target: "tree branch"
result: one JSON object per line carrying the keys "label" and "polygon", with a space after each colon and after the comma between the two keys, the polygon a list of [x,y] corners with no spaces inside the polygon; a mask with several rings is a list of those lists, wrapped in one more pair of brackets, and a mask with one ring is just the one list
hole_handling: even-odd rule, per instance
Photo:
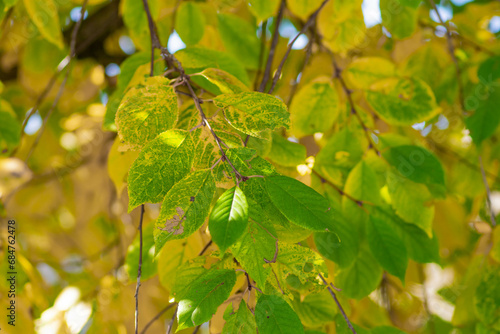
{"label": "tree branch", "polygon": [[213,242],[212,238],[204,247],[200,252],[198,255],[199,256],[203,255]]}
{"label": "tree branch", "polygon": [[267,36],[267,20],[264,20],[261,26],[261,42],[259,54],[259,60],[258,67],[255,79],[254,80],[254,90],[256,91],[258,88],[258,82],[260,78],[260,76],[262,72],[262,67]]}
{"label": "tree branch", "polygon": [[494,212],[492,207],[491,200],[491,195],[490,188],[487,181],[481,156],[478,156],[479,163],[482,176],[482,178],[487,194],[487,202],[490,213],[491,223],[494,228],[496,225],[496,220]]}
{"label": "tree branch", "polygon": [[173,303],[168,305],[164,308],[151,319],[146,325],[143,329],[140,334],[145,334],[151,325],[173,306],[177,304]]}
{"label": "tree branch", "polygon": [[139,306],[138,298],[139,296],[139,289],[141,285],[142,265],[143,238],[143,232],[142,228],[144,213],[144,204],[141,205],[141,210],[139,226],[138,227],[140,240],[139,255],[139,257],[137,279],[135,294],[135,334],[139,333],[138,332]]}
{"label": "tree branch", "polygon": [[275,53],[279,38],[279,28],[283,17],[286,1],[282,0],[279,9],[276,19],[275,25],[275,29],[273,33],[270,50],[267,60],[266,66],[263,78],[259,87],[259,92],[264,92],[265,89],[270,76],[271,69]]}
{"label": "tree branch", "polygon": [[319,13],[324,7],[329,0],[324,0],[318,9],[312,14],[310,16],[308,20],[301,30],[288,45],[287,50],[278,67],[275,73],[271,87],[268,92],[270,95],[273,91],[281,75],[282,70],[285,63],[292,49],[293,45],[296,41],[298,37],[305,33],[310,26],[315,22],[316,18]]}
{"label": "tree branch", "polygon": [[320,278],[327,287],[327,288],[338,307],[347,324],[349,328],[353,334],[357,334],[357,333],[347,316],[336,295],[331,288],[325,279],[321,274],[322,273],[318,273]]}

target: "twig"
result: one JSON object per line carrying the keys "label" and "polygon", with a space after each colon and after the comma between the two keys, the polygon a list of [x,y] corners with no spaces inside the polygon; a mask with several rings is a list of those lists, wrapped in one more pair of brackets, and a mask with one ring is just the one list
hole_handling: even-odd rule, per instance
{"label": "twig", "polygon": [[276,19],[275,25],[275,29],[273,33],[270,50],[269,53],[263,78],[259,87],[259,92],[264,92],[269,79],[272,65],[276,48],[278,43],[279,35],[279,28],[283,17],[286,1],[282,0],[280,6]]}
{"label": "twig", "polygon": [[195,330],[191,333],[194,334],[198,333],[199,329],[200,329],[201,325],[199,325],[194,329]]}
{"label": "twig", "polygon": [[355,203],[367,213],[369,213],[365,207],[364,208],[364,204],[370,205],[374,205],[372,203],[365,201],[360,200],[355,198],[349,194],[344,192],[344,191],[332,182],[326,179],[314,169],[312,169],[312,173],[319,177],[321,182],[329,185],[333,188],[342,196],[344,196]]}
{"label": "twig", "polygon": [[173,306],[177,304],[173,303],[168,305],[164,308],[149,321],[143,329],[140,334],[145,334],[151,325]]}
{"label": "twig", "polygon": [[478,156],[479,163],[482,176],[483,182],[485,186],[487,194],[487,202],[490,212],[491,223],[494,228],[496,225],[496,221],[495,216],[491,202],[491,195],[490,188],[487,181],[481,156]]}
{"label": "twig", "polygon": [[135,334],[139,333],[138,332],[139,306],[138,298],[139,296],[139,289],[141,285],[142,265],[143,238],[143,232],[142,228],[144,213],[144,204],[141,205],[141,210],[139,226],[138,226],[140,242],[139,253],[139,260],[138,265],[137,280],[135,294]]}
{"label": "twig", "polygon": [[443,20],[441,15],[434,1],[435,0],[429,0],[429,3],[436,13],[440,24],[444,26],[446,30],[446,36],[448,51],[454,63],[457,80],[457,83],[459,91],[459,101],[463,112],[465,112],[464,97],[463,88],[461,82],[461,72],[458,60],[455,54],[455,48],[453,44],[452,36],[449,25]]}
{"label": "twig", "polygon": [[[298,73],[303,75],[303,73],[307,65],[312,54],[312,49],[316,36],[316,32],[317,31],[313,30],[313,33],[306,47],[306,53],[303,64],[302,64],[301,68]],[[295,79],[291,87],[290,93],[288,98],[287,105],[290,106],[290,104],[297,90],[299,82]]]}
{"label": "twig", "polygon": [[205,252],[213,242],[212,238],[204,247],[200,252],[198,255],[199,256],[203,255]]}
{"label": "twig", "polygon": [[76,38],[81,25],[83,21],[88,0],[84,0],[80,12],[80,17],[73,29],[70,44],[70,54],[66,57],[67,61],[66,65],[53,76],[37,101],[37,103],[23,123],[21,135],[22,136],[27,123],[29,119],[37,110],[40,104],[46,96],[52,87],[59,73],[65,68],[68,68],[55,99],[43,120],[43,122],[35,140],[33,143],[25,160],[27,162],[34,150],[37,146],[46,127],[49,119],[58,103],[62,95],[71,70],[71,66],[72,61],[76,55]]}
{"label": "twig", "polygon": [[372,139],[367,127],[361,117],[355,106],[354,101],[352,97],[352,91],[348,88],[344,79],[342,75],[342,71],[338,65],[335,59],[335,55],[330,52],[332,60],[332,63],[334,67],[334,76],[338,79],[349,102],[351,111],[351,114],[355,115],[357,120],[361,126],[368,141],[370,149],[373,149],[378,156],[381,156],[381,152],[377,149]]}
{"label": "twig", "polygon": [[338,300],[336,295],[329,285],[325,279],[321,274],[322,273],[318,273],[320,278],[327,287],[328,290],[332,296],[347,324],[353,334],[357,334],[357,333],[347,316],[343,308]]}
{"label": "twig", "polygon": [[177,315],[178,309],[178,305],[171,319],[167,328],[166,334],[170,334],[173,328],[173,324],[175,319]]}
{"label": "twig", "polygon": [[254,89],[256,92],[260,77],[262,73],[262,67],[264,56],[265,47],[267,38],[267,20],[264,20],[261,26],[261,42],[259,54],[259,60],[257,72],[254,81]]}
{"label": "twig", "polygon": [[305,33],[310,26],[314,23],[317,16],[329,0],[324,0],[318,9],[312,14],[310,16],[308,20],[301,30],[288,45],[287,50],[278,67],[275,73],[271,87],[268,92],[270,94],[272,93],[281,75],[282,70],[287,58],[292,50],[293,44],[297,41],[298,37]]}

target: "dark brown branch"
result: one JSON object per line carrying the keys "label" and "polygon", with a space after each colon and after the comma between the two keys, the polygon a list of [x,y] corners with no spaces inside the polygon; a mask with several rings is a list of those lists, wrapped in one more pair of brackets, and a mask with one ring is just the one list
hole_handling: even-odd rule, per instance
{"label": "dark brown branch", "polygon": [[264,58],[264,54],[267,37],[267,24],[268,20],[264,21],[263,22],[261,26],[261,42],[259,54],[259,60],[257,72],[254,81],[254,90],[257,91],[258,87],[257,88],[262,72],[262,66]]}
{"label": "dark brown branch", "polygon": [[336,295],[329,285],[325,279],[321,274],[322,273],[318,273],[320,278],[327,287],[327,288],[338,307],[347,324],[349,328],[353,334],[357,334],[357,333],[347,316]]}
{"label": "dark brown branch", "polygon": [[153,323],[158,319],[166,312],[172,307],[177,304],[173,303],[175,304],[169,304],[153,317],[146,325],[143,329],[140,334],[145,334],[146,332]]}
{"label": "dark brown branch", "polygon": [[494,213],[491,201],[491,193],[490,188],[487,181],[481,156],[478,157],[478,158],[482,176],[482,178],[487,194],[487,202],[490,213],[490,217],[492,226],[495,227],[496,225],[495,213]]}
{"label": "dark brown branch", "polygon": [[282,0],[280,6],[276,19],[275,25],[275,29],[273,33],[270,50],[269,53],[263,78],[259,87],[259,92],[264,92],[267,84],[270,77],[271,70],[274,57],[279,38],[279,29],[283,16],[285,8],[286,2],[285,0]]}
{"label": "dark brown branch", "polygon": [[350,106],[351,114],[353,114],[356,118],[363,130],[369,144],[369,148],[374,150],[378,156],[382,156],[380,152],[376,147],[374,143],[367,127],[361,117],[355,106],[352,96],[352,91],[348,88],[344,79],[342,75],[342,71],[338,65],[335,59],[335,55],[330,52],[334,69],[334,76],[338,79],[349,102]]}
{"label": "dark brown branch", "polygon": [[178,309],[178,305],[171,319],[167,328],[166,334],[171,334],[173,327],[174,321],[177,315]]}
{"label": "dark brown branch", "polygon": [[363,206],[366,204],[369,205],[373,205],[372,203],[354,198],[354,197],[344,192],[342,189],[332,182],[326,179],[314,169],[312,169],[312,173],[318,177],[319,177],[322,183],[325,183],[329,185],[333,188],[342,196],[344,196],[355,203],[367,213],[368,213],[367,209]]}
{"label": "dark brown branch", "polygon": [[301,30],[288,45],[287,50],[278,67],[275,73],[271,87],[268,92],[270,95],[273,91],[281,75],[282,70],[285,63],[291,51],[294,44],[298,38],[300,36],[305,33],[310,26],[315,22],[317,16],[329,0],[324,0],[320,7],[312,14],[311,14],[309,18]]}
{"label": "dark brown branch", "polygon": [[139,322],[138,324],[139,314],[139,301],[138,303],[139,295],[139,289],[141,285],[142,265],[143,238],[143,229],[142,229],[144,213],[144,204],[141,205],[141,210],[139,226],[138,226],[140,242],[138,267],[137,280],[135,294],[135,334],[139,333],[138,332],[138,328]]}
{"label": "dark brown branch", "polygon": [[203,255],[213,242],[213,240],[210,240],[204,247],[200,252],[198,255],[199,256]]}
{"label": "dark brown branch", "polygon": [[55,82],[58,75],[64,68],[68,68],[55,99],[43,120],[43,122],[35,140],[33,143],[25,160],[27,162],[30,157],[37,146],[46,127],[49,119],[58,103],[58,102],[62,95],[71,70],[72,61],[76,54],[76,38],[81,25],[83,21],[88,0],[84,0],[80,12],[80,17],[73,29],[71,37],[70,48],[70,54],[64,59],[67,59],[67,64],[51,78],[48,85],[42,93],[43,98],[39,98],[37,101],[37,105],[32,110],[23,123],[21,135],[22,137],[24,130],[29,118],[35,113],[38,108],[39,104],[46,96]]}

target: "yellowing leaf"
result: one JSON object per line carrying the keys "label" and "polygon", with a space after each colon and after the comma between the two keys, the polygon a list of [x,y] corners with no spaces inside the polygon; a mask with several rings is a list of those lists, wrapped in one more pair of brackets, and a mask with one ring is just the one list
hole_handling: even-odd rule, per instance
{"label": "yellowing leaf", "polygon": [[320,6],[323,0],[287,0],[287,6],[293,14],[302,19],[305,20]]}
{"label": "yellowing leaf", "polygon": [[365,41],[365,37],[366,29],[361,8],[362,0],[340,0],[338,1],[329,1],[320,13],[318,17],[318,27],[324,38],[324,43],[334,52],[344,53],[358,46]]}
{"label": "yellowing leaf", "polygon": [[403,39],[412,35],[416,28],[417,24],[417,15],[418,11],[417,8],[404,4],[408,1],[400,0],[380,0],[380,9],[386,15],[382,15],[382,23],[395,39]]}
{"label": "yellowing leaf", "polygon": [[226,94],[218,96],[214,99],[214,103],[218,107],[224,108],[225,117],[233,127],[249,135],[256,137],[261,137],[260,132],[267,129],[272,130],[282,127],[289,128],[289,114],[284,103],[275,97],[268,94],[253,92],[244,92],[237,94]]}
{"label": "yellowing leaf", "polygon": [[24,0],[25,7],[31,19],[43,37],[47,40],[61,49],[64,47],[61,28],[59,22],[58,10],[53,0]]}
{"label": "yellowing leaf", "polygon": [[118,109],[115,120],[120,137],[133,148],[140,148],[159,134],[173,127],[178,117],[177,102],[177,96],[172,88],[169,84],[169,80],[163,77],[152,77],[145,80],[143,84],[129,90],[123,99]]}
{"label": "yellowing leaf", "polygon": [[376,82],[371,87],[371,91],[366,92],[367,101],[380,117],[389,123],[395,125],[409,125],[428,120],[437,115],[441,110],[436,103],[434,95],[429,86],[422,81],[418,79],[387,78]]}
{"label": "yellowing leaf", "polygon": [[250,89],[237,78],[231,74],[220,69],[212,68],[208,68],[201,72],[200,71],[200,75],[207,79],[211,83],[217,86],[222,94],[234,94],[247,91]]}
{"label": "yellowing leaf", "polygon": [[322,77],[304,86],[297,94],[290,107],[290,111],[292,123],[292,131],[296,136],[300,137],[318,132],[325,132],[329,130],[339,115],[339,100],[337,92],[328,78]]}
{"label": "yellowing leaf", "polygon": [[115,186],[118,198],[120,197],[123,190],[126,184],[126,180],[125,178],[128,173],[130,167],[139,155],[139,151],[125,151],[122,149],[120,149],[120,142],[119,138],[116,138],[110,150],[108,157],[108,164],[107,162],[108,173],[112,181]]}
{"label": "yellowing leaf", "polygon": [[349,87],[360,89],[367,89],[375,82],[381,79],[392,77],[396,74],[396,70],[394,64],[390,61],[386,59],[377,57],[366,57],[362,58],[359,58],[353,61],[343,72]]}
{"label": "yellowing leaf", "polygon": [[250,11],[254,14],[259,21],[264,20],[274,15],[277,11],[279,6],[280,0],[248,0],[249,4]]}

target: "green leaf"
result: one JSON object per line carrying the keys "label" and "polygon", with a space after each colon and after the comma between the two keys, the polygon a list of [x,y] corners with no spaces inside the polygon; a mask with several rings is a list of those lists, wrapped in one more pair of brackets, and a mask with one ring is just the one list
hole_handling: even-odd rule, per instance
{"label": "green leaf", "polygon": [[254,317],[252,313],[249,309],[244,300],[242,299],[239,305],[238,311],[234,313],[233,308],[231,303],[226,310],[224,315],[224,319],[226,322],[222,330],[222,334],[256,334],[256,322]]}
{"label": "green leaf", "polygon": [[475,310],[478,317],[484,324],[500,331],[500,269],[498,266],[488,268],[476,289],[474,300]]}
{"label": "green leaf", "polygon": [[[220,69],[233,75],[246,85],[250,82],[246,71],[239,61],[230,55],[224,52],[202,48],[188,47],[188,48],[180,50],[175,53],[176,58],[181,62],[187,74],[191,74],[200,72],[208,68],[213,68]],[[193,77],[193,80],[204,88],[213,91],[213,90],[218,88],[203,78]]]}
{"label": "green leaf", "polygon": [[38,30],[45,39],[56,46],[60,49],[63,49],[64,45],[63,41],[62,30],[59,23],[58,8],[53,0],[24,0],[24,5],[29,16]]}
{"label": "green leaf", "polygon": [[308,327],[317,327],[332,322],[337,312],[337,307],[329,292],[326,289],[319,293],[308,294],[301,302],[300,298],[295,298],[293,301],[293,307],[304,325]]}
{"label": "green leaf", "polygon": [[[352,334],[352,332],[347,323],[341,314],[337,314],[335,318],[335,333],[338,334]],[[355,324],[351,323],[357,334],[369,334],[372,332],[368,330]]]}
{"label": "green leaf", "polygon": [[327,273],[327,268],[325,263],[321,256],[309,248],[294,244],[279,242],[279,251],[277,259],[278,270],[280,278],[287,282],[290,287],[298,291],[318,291],[324,288],[323,283],[317,278],[318,272]]}
{"label": "green leaf", "polygon": [[418,79],[387,78],[376,82],[371,87],[371,91],[366,91],[366,99],[369,104],[383,120],[393,125],[410,125],[429,120],[438,114],[441,110],[436,103],[434,95],[429,86],[424,82]]}
{"label": "green leaf", "polygon": [[260,21],[267,19],[272,16],[277,12],[279,6],[280,0],[249,0],[250,10],[254,15]]}
{"label": "green leaf", "polygon": [[408,263],[408,258],[406,249],[404,243],[393,226],[389,224],[383,219],[377,218],[379,217],[370,216],[370,221],[367,227],[367,239],[371,250],[374,256],[381,265],[386,270],[391,274],[397,276],[404,284],[406,270]]}
{"label": "green leaf", "polygon": [[407,250],[408,250],[408,256],[415,261],[421,263],[429,263],[433,262],[438,263],[440,262],[439,249],[439,244],[435,232],[431,238],[421,229],[412,224],[404,224],[401,229],[403,232],[402,236]]}
{"label": "green leaf", "polygon": [[402,145],[404,146],[391,147],[383,153],[384,159],[397,170],[397,175],[399,178],[408,179],[414,182],[426,185],[429,190],[434,196],[442,198],[446,197],[445,177],[444,170],[441,163],[433,153],[422,147],[410,145]]}
{"label": "green leaf", "polygon": [[368,245],[362,245],[356,259],[350,267],[341,270],[335,278],[335,286],[341,289],[343,294],[350,298],[358,299],[358,300],[368,295],[377,288],[382,277],[382,269],[367,246]]}
{"label": "green leaf", "polygon": [[[122,14],[123,20],[125,25],[128,29],[129,34],[135,45],[139,47],[140,49],[149,51],[151,47],[151,41],[147,17],[144,8],[142,1],[130,0],[124,0],[121,4]],[[153,20],[156,21],[160,12],[159,7],[159,0],[148,0],[148,3]]]}
{"label": "green leaf", "polygon": [[300,164],[304,164],[306,157],[306,149],[303,145],[296,143],[290,141],[278,134],[273,132],[272,137],[272,143],[271,150],[267,157],[272,161],[279,165],[287,167],[295,167]]}
{"label": "green leaf", "polygon": [[245,195],[237,185],[222,194],[216,203],[209,218],[209,229],[213,240],[220,250],[222,254],[241,237],[245,231],[248,224],[248,204]]}
{"label": "green leaf", "polygon": [[288,0],[287,5],[288,9],[295,15],[300,18],[306,21],[311,14],[320,6],[323,0]]}
{"label": "green leaf", "polygon": [[5,155],[9,153],[19,144],[20,140],[21,130],[21,126],[18,120],[16,119],[14,111],[10,105],[4,100],[0,100],[0,155]]}
{"label": "green leaf", "polygon": [[337,216],[335,219],[335,233],[329,232],[318,232],[314,234],[314,238],[315,244],[320,254],[321,254],[326,258],[338,264],[339,266],[344,268],[348,266],[353,262],[357,255],[359,246],[358,237],[359,234],[355,224],[350,223],[347,219]]}
{"label": "green leaf", "polygon": [[219,89],[214,93],[221,94],[235,94],[248,91],[248,87],[244,84],[237,78],[231,74],[220,69],[212,68],[207,68],[200,73],[198,73],[211,83],[215,85]]}
{"label": "green leaf", "polygon": [[398,216],[407,222],[417,226],[427,233],[428,237],[432,237],[432,224],[434,216],[434,207],[427,203],[433,198],[426,187],[421,184],[415,183],[409,180],[396,177],[394,172],[389,171],[387,175],[387,185],[391,200],[391,204]]}
{"label": "green leaf", "polygon": [[362,57],[364,58],[359,58],[350,63],[344,71],[344,75],[349,87],[360,89],[369,89],[370,86],[377,81],[382,79],[395,76],[396,72],[395,65],[390,61],[384,58],[376,57]]}
{"label": "green leaf", "polygon": [[[358,200],[365,201],[374,204],[379,204],[381,200],[380,197],[380,188],[377,181],[377,177],[375,173],[368,163],[362,160],[355,166],[349,174],[345,184],[344,191],[347,194]],[[342,205],[344,217],[349,217],[350,222],[356,224],[361,227],[367,217],[366,213],[360,205],[347,197],[343,197],[342,201]]]}
{"label": "green leaf", "polygon": [[290,107],[290,111],[292,123],[292,131],[296,136],[301,137],[319,132],[326,132],[332,127],[340,112],[338,95],[332,84],[331,80],[325,77],[321,77],[305,85],[297,94],[293,100]]}
{"label": "green leaf", "polygon": [[210,170],[202,170],[189,174],[173,186],[168,192],[162,204],[160,214],[155,224],[155,243],[157,253],[161,249],[168,240],[181,239],[185,238],[193,233],[201,227],[209,213],[210,205],[215,192],[215,184]]}
{"label": "green leaf", "polygon": [[148,202],[153,203],[161,202],[172,186],[183,178],[186,174],[190,172],[194,157],[194,148],[196,144],[192,134],[185,131],[177,130],[170,130],[161,134],[146,145],[132,165],[129,171],[128,182],[129,204],[129,212],[138,205]]}
{"label": "green leaf", "polygon": [[[174,276],[172,279],[171,288],[171,293],[174,298],[178,302],[183,299],[190,292],[191,288],[191,284],[199,280],[199,278],[204,276],[208,271],[204,266],[206,260],[205,257],[197,257],[189,261],[178,266]],[[163,268],[159,268],[159,272],[161,272]],[[169,249],[164,249],[167,251]]]}
{"label": "green leaf", "polygon": [[200,7],[197,3],[193,2],[182,2],[179,7],[177,13],[175,24],[175,29],[184,43],[189,46],[193,45],[199,42],[203,36],[204,32],[205,24],[205,18],[202,11]]}
{"label": "green leaf", "polygon": [[[154,224],[151,223],[144,227],[143,228],[143,251],[141,273],[141,280],[146,280],[157,274],[157,264],[154,259],[155,253],[155,247],[153,234]],[[131,281],[135,281],[137,278],[138,267],[140,248],[140,235],[138,233],[129,247],[128,246],[125,262],[125,267]]]}
{"label": "green leaf", "polygon": [[163,77],[152,77],[145,80],[143,84],[129,90],[126,94],[118,109],[116,116],[116,122],[117,130],[121,138],[133,148],[140,148],[159,134],[173,127],[178,117],[177,102],[177,96],[172,88],[169,84],[169,80]]}
{"label": "green leaf", "polygon": [[[466,106],[470,109],[476,109],[472,115],[465,118],[465,123],[476,146],[480,146],[483,141],[489,138],[494,134],[500,123],[500,113],[496,112],[496,108],[500,103],[500,94],[497,90],[497,87],[492,86],[485,88],[488,90],[486,99],[478,99],[473,95],[466,99]],[[475,93],[476,91],[486,89],[479,84],[474,91]]]}
{"label": "green leaf", "polygon": [[235,57],[239,59],[244,66],[249,69],[258,69],[259,65],[260,42],[255,32],[256,31],[256,27],[238,16],[230,14],[218,14],[218,28],[223,43],[226,50]]}
{"label": "green leaf", "polygon": [[259,133],[266,129],[273,130],[282,127],[289,128],[289,114],[284,103],[272,95],[256,92],[244,92],[237,94],[226,94],[220,95],[214,98],[214,103],[217,107],[224,108],[224,113],[226,118],[233,127],[246,134],[256,137],[262,137]]}
{"label": "green leaf", "polygon": [[250,219],[247,229],[243,236],[230,248],[236,259],[252,278],[254,279],[258,286],[264,286],[271,269],[263,259],[272,260],[275,253],[275,241],[276,233],[272,227],[267,223],[263,221],[262,214],[260,206],[252,201],[250,204]]}
{"label": "green leaf", "polygon": [[270,198],[276,207],[280,210],[282,214],[292,222],[304,228],[315,231],[334,231],[333,222],[328,200],[311,188],[296,179],[284,176],[270,176],[265,178],[265,185]]}
{"label": "green leaf", "polygon": [[487,59],[480,64],[477,73],[478,78],[484,83],[488,85],[492,85],[497,80],[500,78],[500,56],[494,56]]}
{"label": "green leaf", "polygon": [[372,334],[405,334],[405,332],[397,328],[388,326],[377,326],[379,327],[372,328],[371,331]]}
{"label": "green leaf", "polygon": [[257,302],[255,310],[255,317],[258,329],[260,334],[274,334],[278,333],[297,334],[304,334],[304,329],[297,314],[293,310],[282,298],[272,295],[261,295]]}
{"label": "green leaf", "polygon": [[236,282],[236,276],[234,270],[222,269],[211,269],[191,283],[187,292],[179,301],[177,313],[178,326],[177,330],[179,330],[199,325],[210,320],[217,309],[229,296],[232,289]]}
{"label": "green leaf", "polygon": [[411,6],[407,6],[405,0],[380,0],[380,10],[386,15],[382,15],[382,23],[395,39],[403,39],[412,36],[417,26],[417,18],[418,10]]}

